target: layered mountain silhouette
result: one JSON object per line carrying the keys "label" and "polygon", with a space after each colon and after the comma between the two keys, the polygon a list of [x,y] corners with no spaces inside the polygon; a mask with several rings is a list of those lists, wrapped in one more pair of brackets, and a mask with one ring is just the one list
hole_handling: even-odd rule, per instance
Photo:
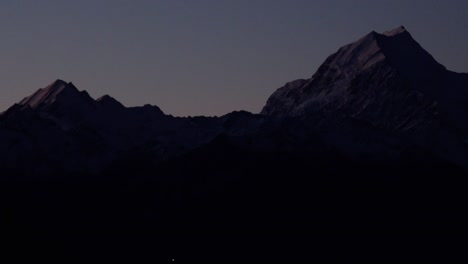
{"label": "layered mountain silhouette", "polygon": [[458,228],[467,218],[461,208],[466,197],[464,187],[467,183],[468,155],[466,143],[468,131],[468,74],[451,72],[439,63],[415,41],[403,26],[381,34],[373,32],[331,54],[311,78],[292,81],[272,94],[259,115],[243,111],[230,113],[220,117],[175,117],[165,114],[156,106],[126,107],[107,94],[95,100],[85,91],[79,91],[73,84],[58,80],[18,102],[0,115],[0,164],[3,195],[13,199],[1,210],[10,212],[14,230],[52,228],[52,234],[79,229],[92,233],[98,230],[126,230],[134,236],[144,232],[165,230],[172,235],[175,230],[280,230],[305,232],[309,230],[447,230],[447,223]]}

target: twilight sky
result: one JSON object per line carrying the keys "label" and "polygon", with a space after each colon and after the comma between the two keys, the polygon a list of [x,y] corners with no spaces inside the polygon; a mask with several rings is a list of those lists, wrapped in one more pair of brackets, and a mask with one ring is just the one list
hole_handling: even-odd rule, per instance
{"label": "twilight sky", "polygon": [[259,112],[270,94],[285,83],[294,79],[310,77],[326,57],[343,45],[351,42],[373,30],[383,32],[403,24],[418,42],[448,69],[460,72],[468,72],[468,1],[464,0],[352,0],[164,0],[79,0],[1,0],[0,6],[0,111],[58,78],[72,82],[81,90],[87,90],[94,98],[108,93],[127,106],[142,105],[148,103],[158,105],[166,113],[180,116],[193,115],[220,115],[236,110]]}

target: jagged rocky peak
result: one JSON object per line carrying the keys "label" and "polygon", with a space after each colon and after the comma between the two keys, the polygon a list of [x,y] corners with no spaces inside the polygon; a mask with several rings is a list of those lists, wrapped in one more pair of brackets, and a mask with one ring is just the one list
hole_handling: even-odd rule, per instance
{"label": "jagged rocky peak", "polygon": [[58,79],[46,87],[38,90],[33,94],[25,98],[18,103],[21,105],[26,106],[26,105],[34,109],[44,105],[48,105],[54,103],[60,95],[76,96],[80,96],[80,92],[78,90],[71,82],[69,83],[59,79]]}
{"label": "jagged rocky peak", "polygon": [[75,120],[82,119],[87,116],[122,114],[122,111],[129,113],[143,113],[154,115],[165,115],[159,107],[152,105],[146,105],[138,107],[133,107],[127,108],[121,103],[109,95],[105,95],[95,100],[84,90],[80,91],[70,82],[68,83],[62,80],[58,79],[44,88],[40,88],[36,92],[22,100],[9,110],[11,111],[25,111],[30,110],[41,114],[41,116],[53,117],[56,119],[71,119]]}
{"label": "jagged rocky peak", "polygon": [[355,70],[355,68],[365,68],[373,65],[376,63],[385,59],[384,55],[381,51],[378,41],[378,36],[379,34],[373,31],[361,38],[357,41],[348,45],[342,47],[334,54],[328,57],[322,66],[326,66],[331,67],[336,69],[343,68],[348,68],[351,70]]}
{"label": "jagged rocky peak", "polygon": [[135,107],[141,109],[146,112],[153,113],[160,115],[164,115],[164,113],[158,106],[149,104],[146,104],[142,107]]}
{"label": "jagged rocky peak", "polygon": [[404,26],[400,26],[396,28],[395,29],[384,32],[383,35],[388,36],[394,36],[400,34],[408,33],[408,32]]}
{"label": "jagged rocky peak", "polygon": [[446,68],[435,60],[432,55],[427,52],[412,36],[406,29],[406,28],[402,26],[386,32],[378,37],[379,45],[382,51],[385,55],[389,64],[393,67],[398,70],[400,74],[404,75],[413,79],[424,80],[430,79],[434,74],[439,74],[444,71],[446,71]]}
{"label": "jagged rocky peak", "polygon": [[95,100],[97,101],[98,105],[108,108],[113,108],[115,109],[120,108],[124,108],[126,107],[114,98],[109,95],[105,95]]}
{"label": "jagged rocky peak", "polygon": [[64,87],[68,85],[68,83],[60,79],[58,79],[56,80],[45,88],[46,89],[59,89]]}
{"label": "jagged rocky peak", "polygon": [[432,74],[445,70],[445,68],[440,64],[414,40],[410,33],[402,26],[380,34],[374,31],[371,32],[355,42],[344,46],[328,58],[322,66],[334,69],[340,71],[354,72],[367,69],[379,63],[387,63],[401,74],[415,78],[424,78]]}

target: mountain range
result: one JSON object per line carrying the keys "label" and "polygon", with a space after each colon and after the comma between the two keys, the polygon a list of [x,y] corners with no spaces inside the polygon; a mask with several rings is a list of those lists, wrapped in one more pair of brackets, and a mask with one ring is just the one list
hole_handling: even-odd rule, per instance
{"label": "mountain range", "polygon": [[[321,230],[457,230],[467,218],[464,205],[468,163],[468,74],[449,71],[418,44],[403,26],[381,34],[373,32],[331,54],[311,78],[292,81],[275,91],[258,115],[243,111],[230,113],[220,117],[176,117],[166,114],[156,106],[126,107],[108,94],[95,100],[85,91],[79,91],[73,84],[58,80],[26,97],[0,114],[0,166],[3,198],[9,201],[2,206],[2,212],[9,212],[6,220],[15,234],[21,230],[52,230],[44,236],[55,242],[59,233],[66,232],[62,238],[66,240],[79,229],[94,235],[100,231],[127,230],[125,239],[147,232],[167,232],[172,236],[182,229],[189,233],[199,230],[281,230],[306,232]],[[84,242],[86,237],[77,235],[73,240]]]}

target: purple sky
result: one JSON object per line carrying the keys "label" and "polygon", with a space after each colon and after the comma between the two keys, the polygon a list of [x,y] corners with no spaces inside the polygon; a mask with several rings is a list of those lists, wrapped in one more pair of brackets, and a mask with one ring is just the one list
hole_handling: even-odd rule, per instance
{"label": "purple sky", "polygon": [[148,103],[158,105],[164,112],[175,115],[221,115],[237,109],[259,112],[270,94],[285,83],[294,79],[310,77],[326,57],[342,46],[373,30],[380,32],[404,25],[418,42],[446,67],[457,72],[468,72],[468,0],[393,0],[389,1],[277,0],[172,0],[124,1],[120,0],[98,1],[33,0],[29,1],[7,0],[0,2],[0,31],[2,35],[0,43],[0,111],[58,78],[72,82],[81,90],[87,90],[94,98],[108,93],[129,107]]}

